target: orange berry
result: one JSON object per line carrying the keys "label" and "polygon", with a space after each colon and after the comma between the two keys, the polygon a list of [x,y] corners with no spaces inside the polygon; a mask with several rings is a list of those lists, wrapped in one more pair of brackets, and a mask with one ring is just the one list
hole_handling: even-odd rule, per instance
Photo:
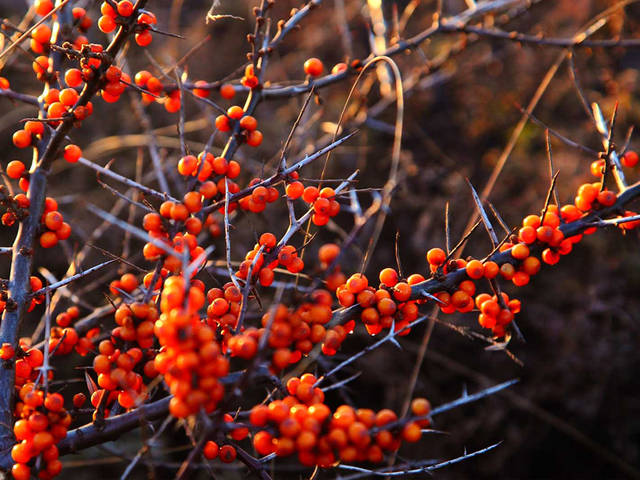
{"label": "orange berry", "polygon": [[219,452],[219,456],[220,460],[224,463],[230,463],[234,461],[236,457],[237,453],[235,448],[230,445],[225,445],[220,448]]}
{"label": "orange berry", "polygon": [[494,278],[498,275],[499,269],[499,267],[495,262],[491,261],[487,261],[484,265],[484,274],[485,278],[490,279]]}
{"label": "orange berry", "polygon": [[524,243],[520,243],[515,245],[511,248],[511,253],[512,257],[518,260],[523,260],[529,256],[529,248]]}
{"label": "orange berry", "polygon": [[220,115],[216,117],[215,121],[215,125],[218,130],[222,132],[226,132],[230,130],[231,128],[230,121],[229,123],[229,118],[225,115]]}
{"label": "orange berry", "polygon": [[72,144],[65,146],[64,153],[64,159],[70,163],[75,163],[79,160],[82,155],[81,149],[77,145]]}
{"label": "orange berry", "polygon": [[469,277],[473,279],[481,279],[484,275],[484,266],[481,261],[476,260],[472,260],[467,263],[466,267],[466,272]]}
{"label": "orange berry", "polygon": [[104,15],[103,14],[98,21],[98,28],[104,33],[109,33],[115,30],[116,26],[117,26],[113,18],[109,16]]}
{"label": "orange berry", "polygon": [[134,5],[128,0],[121,0],[117,5],[117,11],[119,15],[126,17],[131,16],[134,10]]}
{"label": "orange berry", "polygon": [[423,398],[415,398],[411,403],[411,409],[412,413],[416,416],[424,416],[428,415],[431,409],[430,403],[427,399]]}
{"label": "orange berry", "polygon": [[45,232],[40,236],[39,241],[40,245],[44,248],[50,248],[56,245],[58,241],[58,239],[55,233],[53,232]]}
{"label": "orange berry", "polygon": [[399,279],[398,274],[395,269],[391,268],[385,268],[380,272],[379,277],[380,282],[385,285],[389,287],[393,287],[397,284]]}
{"label": "orange berry", "polygon": [[207,441],[204,446],[203,449],[203,453],[205,457],[206,458],[210,460],[214,459],[218,456],[219,450],[218,444],[215,442],[211,441]]}
{"label": "orange berry", "polygon": [[614,205],[617,199],[617,195],[612,191],[608,190],[605,190],[598,193],[597,200],[602,206],[607,207]]}
{"label": "orange berry", "polygon": [[244,115],[244,111],[241,106],[233,105],[235,106],[231,106],[227,111],[227,114],[231,119],[238,120]]}
{"label": "orange berry", "polygon": [[23,463],[15,463],[11,469],[11,473],[14,480],[28,480],[31,478],[30,471],[30,467]]}
{"label": "orange berry", "polygon": [[34,5],[34,9],[37,14],[41,16],[45,16],[46,15],[53,9],[54,5],[52,0],[35,0]]}
{"label": "orange berry", "polygon": [[240,127],[243,129],[250,131],[254,131],[257,127],[257,121],[254,117],[249,115],[244,115],[240,120]]}
{"label": "orange berry", "polygon": [[443,264],[446,258],[446,253],[440,248],[431,248],[427,253],[426,257],[429,264],[437,266]]}
{"label": "orange berry", "polygon": [[138,45],[142,47],[148,46],[152,41],[152,36],[149,30],[144,30],[146,31],[139,32],[135,34],[135,40]]}
{"label": "orange berry", "polygon": [[71,107],[76,104],[77,100],[78,100],[79,96],[75,89],[71,88],[66,88],[61,90],[59,94],[59,100],[64,106]]}
{"label": "orange berry", "polygon": [[25,148],[31,145],[31,134],[25,130],[17,130],[13,135],[12,139],[15,146],[19,148]]}
{"label": "orange berry", "polygon": [[304,72],[308,75],[313,76],[311,77],[316,77],[322,74],[324,67],[322,61],[317,58],[311,58],[306,60],[304,64]]}
{"label": "orange berry", "polygon": [[416,442],[420,439],[422,434],[420,426],[415,422],[408,422],[404,427],[402,431],[402,438],[406,441],[411,443]]}
{"label": "orange berry", "polygon": [[638,154],[634,151],[628,151],[622,156],[621,161],[622,165],[629,168],[633,167],[638,163],[639,159],[639,158]]}
{"label": "orange berry", "polygon": [[54,231],[58,230],[62,226],[63,222],[63,216],[57,211],[52,211],[45,214],[44,222],[47,228]]}
{"label": "orange berry", "polygon": [[304,191],[304,187],[301,182],[295,181],[296,182],[289,183],[286,188],[286,195],[293,200],[294,200],[302,196]]}
{"label": "orange berry", "polygon": [[6,168],[6,172],[9,177],[13,179],[17,179],[21,177],[24,173],[26,169],[25,165],[20,161],[15,160],[8,163]]}
{"label": "orange berry", "polygon": [[526,273],[531,276],[536,274],[539,270],[541,265],[539,259],[535,257],[531,256],[525,259],[521,265],[522,271]]}
{"label": "orange berry", "polygon": [[248,146],[257,147],[262,143],[263,138],[263,134],[258,130],[252,130],[247,136],[246,142]]}
{"label": "orange berry", "polygon": [[542,260],[546,263],[550,265],[554,265],[554,264],[558,263],[560,257],[559,254],[552,250],[548,248],[542,252]]}
{"label": "orange berry", "polygon": [[232,99],[235,95],[235,91],[234,87],[230,84],[223,84],[220,88],[220,93],[223,98],[228,99]]}
{"label": "orange berry", "polygon": [[193,174],[196,172],[198,165],[198,161],[196,157],[192,155],[189,155],[182,157],[178,163],[178,170],[181,175],[188,176]]}

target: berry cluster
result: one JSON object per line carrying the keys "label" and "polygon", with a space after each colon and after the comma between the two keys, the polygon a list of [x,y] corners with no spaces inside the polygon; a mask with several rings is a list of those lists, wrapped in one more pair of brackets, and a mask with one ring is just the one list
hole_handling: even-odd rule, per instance
{"label": "berry cluster", "polygon": [[197,413],[202,408],[210,414],[224,395],[224,388],[218,379],[227,375],[229,368],[229,361],[222,353],[218,344],[215,340],[215,330],[205,323],[201,322],[198,313],[205,303],[205,296],[201,282],[188,287],[183,277],[171,276],[165,281],[160,304],[161,315],[155,323],[154,332],[162,348],[155,358],[155,369],[162,374],[169,387],[170,392],[174,395],[170,402],[170,411],[173,416],[181,418]]}
{"label": "berry cluster", "polygon": [[336,295],[340,304],[344,307],[349,307],[357,302],[362,308],[360,317],[368,332],[373,335],[377,334],[384,329],[388,329],[394,326],[394,330],[401,335],[407,335],[410,331],[406,326],[417,318],[418,314],[417,301],[411,299],[411,285],[423,281],[424,277],[420,275],[413,275],[406,281],[401,281],[397,272],[391,268],[386,268],[379,273],[380,285],[378,289],[371,287],[366,276],[362,274],[354,274],[342,285],[337,288]]}
{"label": "berry cluster", "polygon": [[241,80],[241,84],[246,87],[251,89],[256,88],[259,84],[259,80],[255,73],[253,64],[249,64],[245,69],[244,75]]}
{"label": "berry cluster", "polygon": [[238,202],[239,207],[243,210],[258,213],[264,211],[267,204],[275,202],[280,196],[280,195],[277,189],[273,187],[266,187],[262,185],[258,185],[262,180],[258,178],[254,178],[249,184],[249,187],[257,186],[252,190],[251,195],[241,198]]}
{"label": "berry cluster", "polygon": [[[21,193],[14,195],[7,194],[4,186],[0,186],[0,205],[7,210],[2,214],[1,221],[4,226],[12,226],[17,221],[21,221],[29,214],[28,210],[30,202],[26,195]],[[7,167],[7,175],[11,178],[22,177],[25,168],[21,161],[11,161]]]}
{"label": "berry cluster", "polygon": [[276,400],[253,407],[249,416],[250,424],[261,429],[253,437],[254,448],[261,455],[276,454],[279,458],[297,454],[299,462],[306,466],[330,467],[338,460],[346,463],[359,462],[382,463],[386,452],[392,452],[398,449],[402,442],[417,442],[421,437],[421,429],[429,425],[428,415],[430,410],[429,402],[424,399],[414,399],[411,406],[414,417],[400,420],[393,411],[386,409],[378,412],[368,409],[355,409],[347,405],[339,406],[333,413],[324,402],[324,395],[321,389],[313,386],[317,380],[313,374],[304,374],[301,378],[293,377],[286,384],[289,395],[282,400]]}
{"label": "berry cluster", "polygon": [[331,217],[336,216],[340,210],[340,205],[336,200],[336,194],[334,189],[330,187],[326,187],[319,189],[314,186],[307,186],[306,189],[300,181],[295,181],[288,184],[286,188],[286,192],[288,197],[293,200],[301,197],[304,201],[312,206],[314,212],[312,216],[312,221],[315,225],[320,226],[326,225]]}
{"label": "berry cluster", "polygon": [[[15,463],[12,468],[12,475],[17,480],[29,480],[32,471],[28,463],[38,456],[42,461],[38,475],[41,479],[51,479],[60,473],[62,469],[62,464],[58,458],[59,454],[56,444],[62,439],[66,437],[67,431],[72,419],[69,413],[64,409],[64,397],[59,393],[46,393],[33,383],[26,383],[19,390],[19,399],[15,407],[15,416],[19,419],[14,423],[13,430],[14,434],[19,443],[15,444],[10,452]],[[33,357],[39,361],[32,363],[42,365],[42,352],[37,357],[32,354],[40,350],[30,349],[27,358]]]}
{"label": "berry cluster", "polygon": [[[225,190],[225,180],[219,176],[224,176],[228,179],[235,179],[241,174],[241,168],[239,163],[233,160],[229,162],[223,157],[215,157],[210,153],[206,152],[202,152],[196,157],[192,155],[187,155],[181,158],[178,163],[178,172],[184,176],[195,176],[201,183],[200,191],[206,199],[214,198],[220,193],[224,194]],[[227,180],[230,193],[236,193],[240,188],[233,182]],[[217,179],[217,183],[209,180],[212,176]]]}
{"label": "berry cluster", "polygon": [[241,138],[246,144],[253,147],[257,147],[262,143],[263,135],[261,131],[257,129],[258,123],[256,119],[250,115],[246,115],[242,107],[236,105],[229,107],[226,113],[218,116],[215,121],[215,125],[217,129],[223,132],[230,132],[236,123],[239,125]]}
{"label": "berry cluster", "polygon": [[304,262],[298,255],[295,247],[288,245],[278,246],[275,235],[267,232],[261,235],[258,242],[251,251],[247,253],[244,260],[240,265],[236,276],[246,281],[250,270],[254,279],[258,279],[260,284],[266,287],[271,285],[274,279],[274,269],[281,265],[291,273],[298,273],[302,271],[304,267]]}
{"label": "berry cluster", "polygon": [[[98,26],[101,31],[105,33],[111,33],[121,24],[127,21],[135,12],[134,4],[129,0],[120,0],[114,9],[108,2],[103,2],[101,6],[101,11],[102,15],[98,21]],[[157,23],[157,19],[153,13],[146,11],[142,11],[137,18],[135,40],[138,45],[144,47],[148,46],[152,40],[152,36],[150,31],[153,25]]]}
{"label": "berry cluster", "polygon": [[71,353],[74,350],[83,357],[94,349],[94,340],[99,335],[100,329],[96,327],[87,331],[84,336],[80,336],[76,330],[71,326],[78,318],[80,313],[78,307],[73,306],[68,308],[65,312],[62,312],[56,316],[56,322],[57,326],[52,326],[49,348],[50,353],[57,355],[63,355]]}

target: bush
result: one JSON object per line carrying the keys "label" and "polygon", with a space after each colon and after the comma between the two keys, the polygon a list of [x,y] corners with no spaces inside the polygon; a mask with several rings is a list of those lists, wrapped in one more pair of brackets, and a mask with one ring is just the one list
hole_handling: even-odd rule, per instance
{"label": "bush", "polygon": [[[6,5],[0,86],[7,138],[1,193],[4,255],[8,278],[0,282],[0,447],[2,468],[18,479],[53,478],[65,467],[92,476],[92,466],[104,464],[103,476],[194,476],[284,478],[314,475],[363,479],[385,473],[407,477],[441,469],[466,476],[591,476],[600,471],[635,476],[634,420],[624,433],[610,433],[624,420],[593,414],[595,400],[621,384],[633,377],[607,382],[591,377],[605,359],[625,370],[638,360],[625,309],[638,308],[634,293],[637,259],[629,247],[640,221],[633,204],[640,192],[634,179],[638,156],[630,147],[635,109],[634,51],[635,7],[620,4],[581,19],[571,1],[551,6],[500,0],[441,7],[410,2],[329,3],[311,0],[293,9],[289,2],[188,2],[104,1],[100,6],[71,1],[36,0],[28,13]],[[543,429],[528,437],[526,421],[512,406],[591,451],[593,458],[563,467],[539,465],[539,456],[572,449]],[[458,392],[462,378],[478,384],[472,394]],[[590,420],[597,418],[606,425],[590,439]],[[575,411],[580,413],[580,429],[562,419]],[[566,397],[557,379],[573,383]]]}

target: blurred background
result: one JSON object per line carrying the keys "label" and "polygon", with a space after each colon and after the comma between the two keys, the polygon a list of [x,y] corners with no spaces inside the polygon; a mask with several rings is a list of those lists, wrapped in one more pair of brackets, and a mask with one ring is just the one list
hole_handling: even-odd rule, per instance
{"label": "blurred background", "polygon": [[[640,476],[640,384],[635,376],[640,365],[640,261],[637,232],[603,231],[584,240],[554,268],[546,266],[525,288],[504,287],[524,304],[517,321],[526,341],[513,338],[508,349],[522,362],[522,366],[501,351],[487,351],[483,342],[472,340],[443,325],[435,324],[417,379],[414,396],[426,396],[434,406],[511,378],[521,381],[504,392],[437,417],[435,427],[448,434],[428,436],[417,445],[401,448],[399,459],[446,459],[502,441],[496,450],[437,472],[439,478],[623,478]],[[426,273],[425,253],[431,247],[444,245],[445,203],[449,202],[453,243],[458,242],[475,208],[465,177],[480,190],[485,186],[522,115],[518,107],[528,105],[562,49],[442,33],[414,50],[394,57],[402,73],[406,89],[400,183],[378,245],[369,254],[368,276],[375,278],[382,267],[393,266],[397,232],[401,262],[408,273]],[[182,65],[190,80],[239,79],[249,49],[244,37],[253,30],[252,0],[222,0],[215,13],[240,16],[204,23],[211,0],[160,0],[147,2],[159,21],[158,29],[183,35],[183,39],[156,35],[147,52],[133,44],[125,52],[130,72],[146,69],[156,73],[190,54]],[[409,38],[430,26],[437,2],[329,0],[313,11],[273,54],[265,78],[274,85],[304,82],[303,62],[309,57],[319,57],[327,68],[346,59],[366,58],[372,50],[371,24],[379,13],[387,20],[387,42]],[[325,178],[344,178],[359,168],[358,189],[379,188],[387,181],[396,108],[376,79],[389,73],[384,68],[366,76],[352,101],[346,126],[360,125],[359,135],[331,154]],[[598,102],[607,118],[619,103],[615,133],[619,144],[640,118],[638,87],[639,50],[577,48],[571,58],[588,102]],[[348,373],[363,372],[342,393],[327,396],[333,405],[346,402],[362,407],[400,410],[408,395],[409,379],[419,358],[426,326],[401,339],[402,350],[389,344],[363,357]],[[541,211],[550,182],[543,126],[527,122],[489,198],[508,226],[518,225],[524,216]],[[88,159],[134,177],[139,154],[143,173],[150,171],[146,135],[126,96],[116,105],[95,100],[96,113],[70,136]],[[87,201],[109,210],[117,199],[98,184],[92,170],[58,163],[51,172],[50,191],[75,231],[67,245],[39,253],[38,263],[58,279],[101,221],[85,210]],[[522,10],[484,20],[508,30],[566,38],[576,34],[599,13],[617,3],[609,0],[559,0],[536,2]],[[580,100],[565,57],[552,77],[533,113],[541,122],[576,142],[600,152],[602,141]],[[255,115],[266,139],[258,149],[242,148],[236,157],[243,166],[242,187],[254,176],[269,174],[305,98],[301,96],[263,101]],[[330,141],[354,77],[322,89],[303,117],[289,152],[290,161]],[[81,478],[119,476],[145,436],[136,430],[118,442],[68,457],[63,474]],[[579,185],[590,180],[589,165],[595,158],[552,137],[554,167],[560,172],[556,189],[562,203],[571,202]],[[234,259],[240,260],[262,232],[284,233],[289,219],[281,201],[265,214],[238,215],[232,237]],[[180,154],[176,131],[177,114],[170,114],[158,103],[146,107],[159,143],[174,195],[185,193],[174,172]],[[18,158],[28,162],[28,153],[13,148],[10,138],[20,119],[34,115],[33,107],[0,98],[0,149],[3,163]],[[178,429],[165,437],[154,470],[144,461],[133,473],[140,478],[171,478],[188,442]],[[214,110],[186,98],[186,140],[193,151],[200,152],[213,130]],[[640,4],[629,2],[610,16],[593,38],[636,38],[640,32]],[[40,87],[31,74],[31,57],[19,52],[1,70],[15,90],[38,96]],[[99,276],[100,288],[84,289],[85,283],[70,288],[81,298],[83,315],[104,302],[108,282],[124,271],[118,266]],[[352,217],[342,212],[328,228],[320,230],[305,261],[313,273],[316,248],[326,241],[338,241],[352,228]],[[371,233],[367,229],[345,258],[341,268],[348,275],[359,270]],[[91,242],[112,252],[122,254],[124,233],[113,226]],[[25,1],[0,1],[0,16],[18,25],[24,15]],[[364,331],[356,330],[335,358],[341,359],[373,342]],[[463,255],[484,256],[492,247],[481,228],[472,237]],[[270,18],[285,19],[300,2],[276,0]],[[475,314],[448,316],[445,320],[480,331]],[[274,478],[308,478],[309,471],[286,471],[293,463],[283,461]],[[60,376],[78,377],[78,356],[58,366]],[[140,257],[142,243],[129,239],[130,259],[145,268],[152,267]],[[464,1],[444,0],[445,17],[467,8]],[[319,178],[324,161],[306,167],[303,177]],[[97,251],[90,251],[82,266],[88,267],[106,259]],[[206,240],[217,247],[212,259],[223,259],[224,244],[219,238]],[[100,2],[79,2],[97,21]],[[30,334],[43,311],[36,308],[23,333]],[[243,478],[242,470],[219,470],[218,478]],[[4,228],[0,234],[1,245],[9,245],[16,231]],[[94,25],[87,35],[92,42],[106,40]],[[218,153],[226,138],[218,132],[212,149]],[[213,91],[211,98],[226,108],[232,104]],[[83,391],[83,383],[70,382],[66,391]],[[58,306],[60,312],[75,301],[63,297]],[[361,193],[363,208],[371,204],[371,194]],[[9,275],[7,259],[0,259],[3,276]],[[631,184],[638,179],[638,170],[626,173]],[[261,391],[247,395],[247,405],[260,396]],[[316,367],[320,373],[331,364],[325,361]],[[334,478],[334,472],[322,472],[319,478]],[[634,134],[630,148],[638,145]]]}

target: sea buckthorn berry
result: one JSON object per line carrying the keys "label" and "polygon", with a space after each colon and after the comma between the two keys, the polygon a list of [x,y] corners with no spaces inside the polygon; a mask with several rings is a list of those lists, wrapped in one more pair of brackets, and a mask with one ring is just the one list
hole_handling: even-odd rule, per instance
{"label": "sea buckthorn berry", "polygon": [[86,395],[83,393],[79,393],[75,394],[72,401],[75,408],[81,408],[86,402]]}
{"label": "sea buckthorn berry", "polygon": [[142,47],[148,46],[152,41],[152,36],[149,30],[144,30],[144,31],[136,33],[135,36],[135,40],[138,45]]}
{"label": "sea buckthorn berry", "polygon": [[614,205],[617,199],[617,195],[612,191],[608,190],[604,190],[598,193],[597,200],[602,206],[607,207]]}
{"label": "sea buckthorn berry", "polygon": [[45,16],[53,9],[54,5],[52,0],[34,0],[34,9],[37,14],[41,16]]}
{"label": "sea buckthorn berry", "polygon": [[204,446],[203,449],[203,453],[205,457],[209,460],[215,459],[218,456],[219,450],[218,444],[212,441],[207,441]]}
{"label": "sea buckthorn berry", "polygon": [[262,142],[263,138],[263,134],[258,130],[252,130],[247,136],[247,140],[246,138],[247,145],[254,147],[258,147]]}
{"label": "sea buckthorn berry", "polygon": [[412,413],[416,416],[424,416],[428,415],[431,410],[431,405],[429,401],[425,398],[415,398],[411,403],[411,409]]}
{"label": "sea buckthorn berry", "polygon": [[536,229],[531,226],[523,226],[519,231],[518,235],[518,239],[522,242],[528,244],[532,244],[537,240],[537,236]]}
{"label": "sea buckthorn berry", "polygon": [[393,297],[400,302],[403,302],[409,300],[411,296],[411,286],[404,282],[398,282],[393,288]]}
{"label": "sea buckthorn berry", "polygon": [[254,131],[257,127],[257,121],[254,117],[249,115],[244,115],[240,120],[240,127],[246,130],[250,131]]}
{"label": "sea buckthorn berry", "polygon": [[301,197],[304,191],[304,187],[301,182],[295,181],[296,182],[289,183],[286,188],[286,194],[290,199],[294,200]]}
{"label": "sea buckthorn berry", "polygon": [[304,70],[307,75],[314,77],[321,75],[324,69],[324,65],[323,65],[322,61],[317,58],[310,58],[305,61],[304,66]]}
{"label": "sea buckthorn berry", "polygon": [[6,168],[6,172],[9,177],[13,179],[17,179],[21,177],[24,173],[26,169],[25,165],[20,161],[15,160],[8,163]]}
{"label": "sea buckthorn berry", "polygon": [[558,263],[560,257],[559,254],[552,250],[548,248],[542,252],[542,260],[546,263],[550,265],[554,265],[554,264]]}
{"label": "sea buckthorn berry", "polygon": [[506,263],[500,266],[500,272],[501,276],[507,280],[511,280],[514,274],[515,274],[515,270],[514,266],[510,263]]}
{"label": "sea buckthorn berry", "polygon": [[318,258],[323,265],[323,267],[328,266],[340,255],[340,248],[337,244],[329,243],[321,246],[318,252]]}
{"label": "sea buckthorn berry", "polygon": [[219,456],[220,460],[224,463],[232,463],[235,459],[237,454],[236,450],[233,446],[229,445],[223,445],[219,450]]}
{"label": "sea buckthorn berry", "polygon": [[25,130],[17,130],[13,135],[12,139],[15,146],[19,148],[25,148],[31,145],[32,139],[30,133]]}
{"label": "sea buckthorn berry", "polygon": [[198,192],[192,191],[186,193],[183,198],[184,205],[190,213],[194,213],[200,211],[202,207],[202,195]]}
{"label": "sea buckthorn berry", "polygon": [[55,231],[62,227],[63,221],[63,216],[57,211],[53,211],[47,213],[44,218],[44,222],[47,227],[51,230]]}
{"label": "sea buckthorn berry", "polygon": [[56,245],[58,241],[58,239],[55,233],[53,232],[45,232],[40,236],[39,241],[40,245],[44,248],[50,248]]}
{"label": "sea buckthorn berry", "polygon": [[488,279],[492,279],[496,277],[498,275],[499,271],[499,267],[496,262],[490,261],[488,261],[484,263],[484,277]]}
{"label": "sea buckthorn berry", "polygon": [[228,99],[232,99],[235,95],[235,90],[232,84],[223,84],[220,88],[220,93],[223,98]]}
{"label": "sea buckthorn berry", "polygon": [[604,159],[600,159],[591,163],[590,167],[590,171],[592,175],[599,178],[602,177],[603,172],[604,172],[605,161]]}
{"label": "sea buckthorn berry", "polygon": [[229,117],[225,115],[220,115],[216,117],[215,121],[215,125],[218,130],[222,132],[225,132],[230,131],[231,127],[229,120]]}
{"label": "sea buckthorn berry", "polygon": [[117,7],[117,11],[119,15],[126,17],[131,16],[134,10],[134,5],[128,0],[122,0],[118,2]]}
{"label": "sea buckthorn berry", "polygon": [[529,215],[523,219],[523,226],[525,227],[527,226],[532,227],[536,230],[540,225],[540,217],[537,215]]}
{"label": "sea buckthorn berry", "polygon": [[368,280],[363,274],[357,273],[351,276],[347,281],[346,285],[349,291],[353,294],[357,294],[364,290],[368,285]]}
{"label": "sea buckthorn berry", "polygon": [[539,226],[536,231],[537,239],[541,242],[545,243],[549,243],[553,237],[553,228],[552,228],[548,226]]}
{"label": "sea buckthorn berry", "polygon": [[302,195],[303,200],[307,203],[314,203],[317,198],[318,198],[319,194],[318,188],[313,186],[309,186],[304,189],[304,191]]}
{"label": "sea buckthorn berry", "polygon": [[64,157],[67,162],[71,163],[75,163],[79,160],[82,155],[81,149],[77,145],[72,144],[65,146],[64,153]]}
{"label": "sea buckthorn berry", "polygon": [[44,44],[49,43],[51,35],[51,30],[48,25],[44,24],[39,24],[31,33],[31,37],[38,42]]}
{"label": "sea buckthorn berry", "polygon": [[262,234],[259,240],[259,244],[264,247],[268,249],[275,247],[277,240],[275,236],[271,233],[266,233]]}
{"label": "sea buckthorn berry", "polygon": [[178,164],[178,170],[181,175],[188,176],[194,174],[197,169],[198,161],[196,157],[192,155],[188,155],[181,158]]}
{"label": "sea buckthorn berry", "polygon": [[518,260],[523,260],[529,256],[529,248],[524,243],[520,243],[515,245],[511,248],[511,253],[512,257]]}
{"label": "sea buckthorn berry", "polygon": [[110,33],[114,31],[117,26],[113,18],[109,16],[103,15],[98,21],[98,28],[104,33]]}
{"label": "sea buckthorn berry", "polygon": [[15,354],[15,350],[11,344],[9,343],[3,343],[1,348],[0,349],[0,358],[3,360],[8,360],[12,358]]}
{"label": "sea buckthorn berry", "polygon": [[521,266],[522,271],[526,273],[531,276],[536,274],[540,269],[541,264],[539,259],[535,257],[531,256],[524,259],[524,260]]}
{"label": "sea buckthorn berry", "polygon": [[446,257],[446,253],[440,248],[433,248],[428,251],[426,256],[427,260],[430,265],[438,266],[444,263]]}
{"label": "sea buckthorn berry", "polygon": [[79,96],[75,89],[71,88],[66,88],[61,90],[59,94],[59,100],[64,106],[70,107],[74,105],[77,101]]}
{"label": "sea buckthorn berry", "polygon": [[380,282],[385,285],[389,287],[394,287],[398,282],[399,278],[398,274],[395,269],[391,268],[385,268],[380,272],[379,277]]}
{"label": "sea buckthorn berry", "polygon": [[639,158],[638,154],[634,151],[628,151],[622,156],[621,161],[622,165],[629,168],[633,167],[638,163],[639,159]]}
{"label": "sea buckthorn berry", "polygon": [[564,205],[560,210],[561,217],[565,222],[570,223],[574,221],[579,219],[582,215],[580,211],[576,206],[572,205]]}
{"label": "sea buckthorn berry", "polygon": [[227,113],[228,117],[235,120],[239,120],[244,114],[244,110],[239,106],[235,105],[228,108]]}
{"label": "sea buckthorn berry", "polygon": [[36,135],[42,135],[44,132],[44,125],[42,122],[36,121],[27,121],[24,128],[27,132],[33,136]]}
{"label": "sea buckthorn berry", "polygon": [[517,286],[523,286],[529,283],[530,276],[526,273],[523,271],[517,271],[512,278],[512,282]]}
{"label": "sea buckthorn berry", "polygon": [[44,404],[45,408],[51,411],[56,412],[61,411],[64,406],[64,400],[61,394],[57,393],[49,393],[46,397]]}
{"label": "sea buckthorn berry", "polygon": [[473,279],[481,279],[484,275],[484,266],[481,261],[476,260],[472,260],[467,263],[466,267],[466,272],[469,277]]}
{"label": "sea buckthorn berry", "polygon": [[584,201],[590,203],[596,200],[598,194],[599,188],[595,188],[593,184],[582,184],[578,190],[578,196],[584,199]]}
{"label": "sea buckthorn berry", "polygon": [[79,86],[83,83],[82,73],[79,69],[71,68],[66,71],[64,76],[65,82],[68,87],[72,87],[74,88]]}

